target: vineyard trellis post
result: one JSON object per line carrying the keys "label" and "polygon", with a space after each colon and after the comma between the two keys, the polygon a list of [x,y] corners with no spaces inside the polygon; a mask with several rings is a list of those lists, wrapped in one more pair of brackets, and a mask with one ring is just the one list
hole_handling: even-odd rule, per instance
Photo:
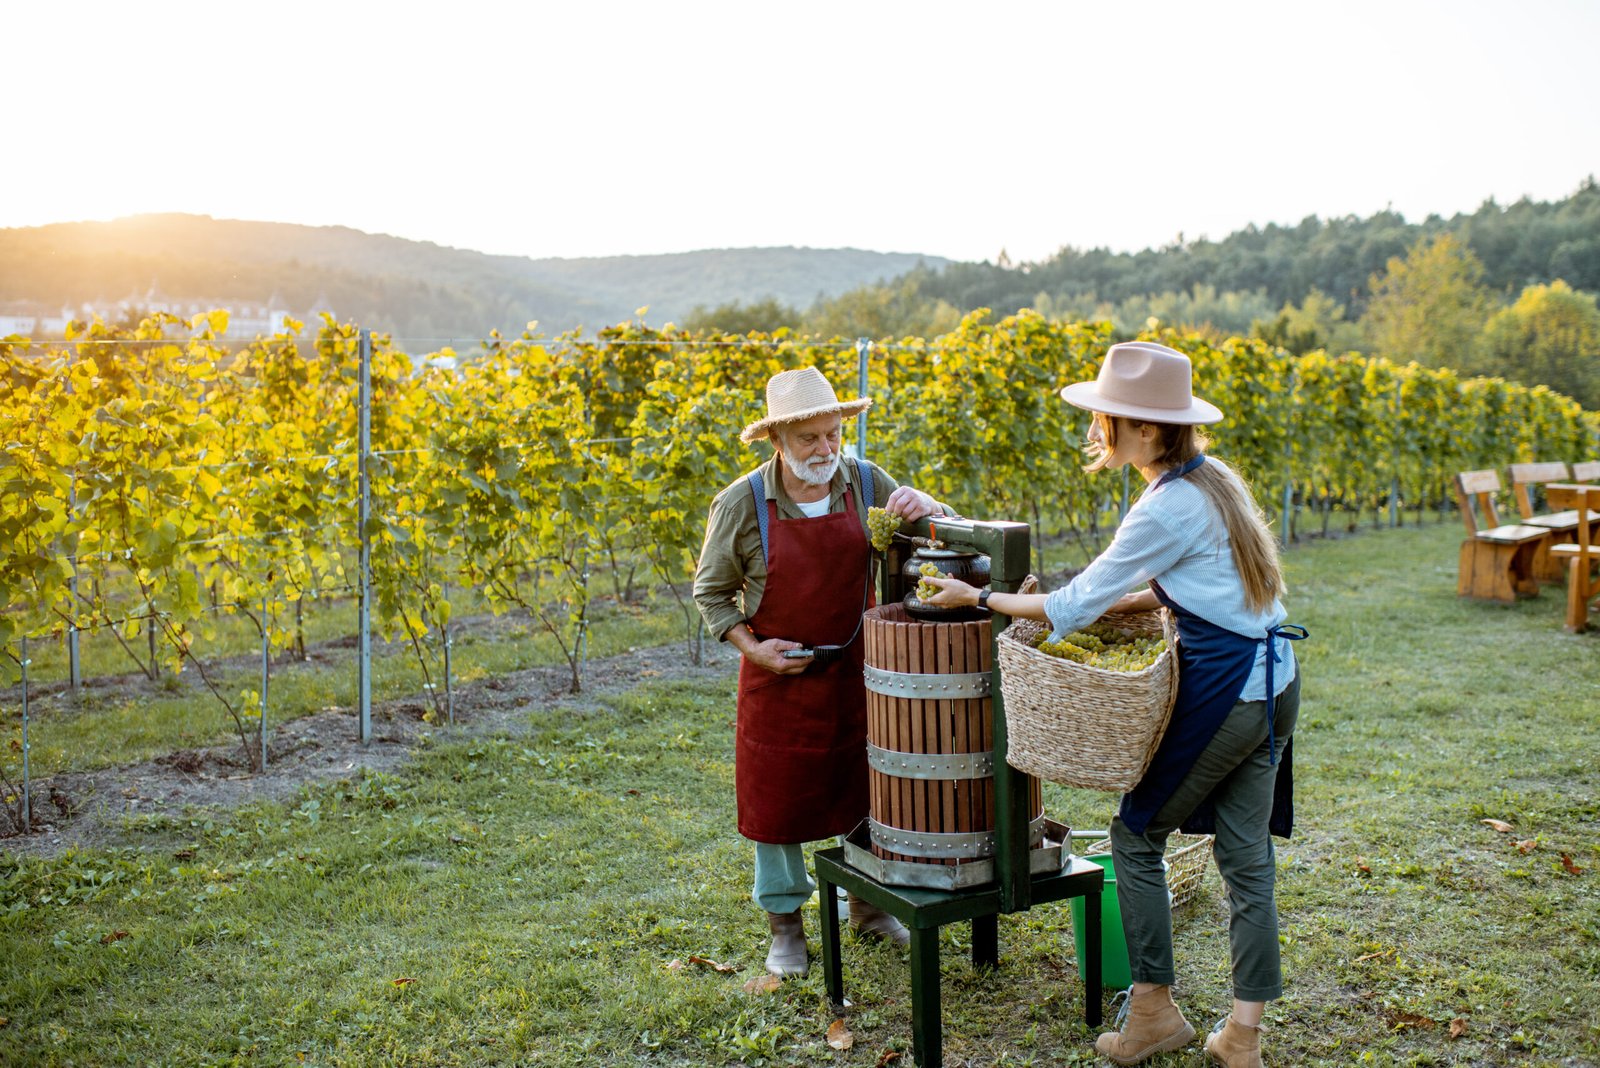
{"label": "vineyard trellis post", "polygon": [[[79,563],[76,545],[78,540],[74,537],[74,547],[71,557],[71,572],[68,579],[68,590],[73,611],[67,625],[66,638],[70,692],[75,700],[81,696],[82,682],[79,629],[76,622],[79,605]],[[75,461],[69,474],[68,491],[69,514],[76,515],[77,510],[76,473],[78,465]],[[64,391],[70,395],[72,391],[72,381],[69,373]]]}
{"label": "vineyard trellis post", "polygon": [[[869,396],[869,357],[873,343],[869,338],[859,337],[856,342],[859,371],[859,391],[857,395],[863,397]],[[864,409],[857,417],[857,433],[856,456],[858,461],[865,462],[867,449],[867,415]]]}
{"label": "vineyard trellis post", "polygon": [[363,328],[359,335],[358,358],[358,413],[359,435],[358,468],[358,525],[359,547],[358,582],[359,593],[357,705],[360,743],[366,744],[371,742],[371,549],[369,536],[371,440],[371,333]]}
{"label": "vineyard trellis post", "polygon": [[30,662],[27,637],[24,633],[20,639],[21,702],[22,786],[22,834],[31,831],[31,788],[29,727],[30,721],[28,668]]}
{"label": "vineyard trellis post", "polygon": [[1298,383],[1298,367],[1291,361],[1290,368],[1290,380],[1288,394],[1290,402],[1285,412],[1286,418],[1284,429],[1284,486],[1282,502],[1282,525],[1281,532],[1282,546],[1285,551],[1290,547],[1292,530],[1293,484],[1293,453],[1292,446],[1294,401]]}
{"label": "vineyard trellis post", "polygon": [[268,587],[264,585],[262,594],[261,611],[261,637],[262,675],[261,679],[259,739],[260,755],[259,765],[260,771],[265,772],[267,765],[267,726],[270,655],[270,634],[268,624],[269,596]]}

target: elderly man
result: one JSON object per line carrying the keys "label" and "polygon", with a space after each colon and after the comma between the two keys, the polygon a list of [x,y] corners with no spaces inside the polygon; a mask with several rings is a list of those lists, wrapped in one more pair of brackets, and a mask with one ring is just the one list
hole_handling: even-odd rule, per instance
{"label": "elderly man", "polygon": [[[859,619],[871,600],[873,558],[866,529],[867,508],[877,504],[909,521],[946,511],[932,496],[898,484],[874,464],[841,459],[842,420],[871,406],[867,397],[841,403],[819,370],[806,368],[775,374],[767,385],[767,417],[745,427],[740,440],[747,444],[765,437],[776,449],[769,462],[722,490],[712,503],[693,593],[710,633],[735,645],[742,655],[737,705],[736,782],[739,832],[755,843],[754,901],[766,910],[773,939],[765,967],[776,976],[806,975],[809,963],[800,909],[816,888],[807,871],[802,843],[848,833],[868,815],[865,706]],[[865,902],[850,900],[850,923],[861,934],[907,943],[910,937],[898,921]],[[842,653],[809,654],[811,646],[844,646]]]}

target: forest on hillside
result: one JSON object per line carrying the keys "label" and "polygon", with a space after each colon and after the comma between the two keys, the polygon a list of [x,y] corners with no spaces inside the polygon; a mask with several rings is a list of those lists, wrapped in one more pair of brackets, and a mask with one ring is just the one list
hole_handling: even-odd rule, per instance
{"label": "forest on hillside", "polygon": [[872,337],[937,336],[949,331],[970,311],[986,307],[1003,316],[1027,307],[1058,319],[1110,321],[1121,336],[1132,336],[1156,320],[1165,325],[1262,338],[1298,354],[1320,349],[1335,352],[1355,351],[1553,387],[1593,407],[1600,400],[1600,187],[1591,175],[1570,197],[1554,202],[1485,203],[1472,213],[1412,222],[1389,210],[1365,218],[1307,219],[1294,226],[1249,227],[1219,240],[1200,239],[1132,253],[1066,247],[1042,262],[1012,263],[1003,253],[996,261],[917,269],[889,283],[862,287],[801,309],[770,300],[698,308],[685,322],[693,328],[744,330],[786,327],[810,334]]}

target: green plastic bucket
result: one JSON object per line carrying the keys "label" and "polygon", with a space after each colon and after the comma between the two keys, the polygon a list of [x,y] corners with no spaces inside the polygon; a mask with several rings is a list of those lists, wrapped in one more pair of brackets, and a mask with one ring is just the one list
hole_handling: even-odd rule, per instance
{"label": "green plastic bucket", "polygon": [[[1101,982],[1107,991],[1124,989],[1132,985],[1131,973],[1124,932],[1117,899],[1115,874],[1112,857],[1108,855],[1090,855],[1082,859],[1101,865],[1105,873],[1101,902]],[[1071,899],[1070,905],[1077,962],[1080,975],[1087,973],[1085,926],[1086,922],[1084,900],[1079,897]]]}

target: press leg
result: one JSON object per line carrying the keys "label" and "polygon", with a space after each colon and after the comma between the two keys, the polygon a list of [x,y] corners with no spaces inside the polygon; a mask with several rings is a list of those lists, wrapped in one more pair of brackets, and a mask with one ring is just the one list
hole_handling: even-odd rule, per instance
{"label": "press leg", "polygon": [[975,966],[988,966],[993,967],[998,965],[998,914],[975,917],[972,921],[972,961]]}
{"label": "press leg", "polygon": [[1098,889],[1085,896],[1085,920],[1086,974],[1084,978],[1085,986],[1085,1016],[1087,1025],[1094,1029],[1102,1024],[1102,935],[1101,931],[1102,909],[1102,892]]}
{"label": "press leg", "polygon": [[938,932],[936,928],[911,928],[911,968],[913,1051],[915,1064],[920,1068],[942,1068],[942,1033]]}
{"label": "press leg", "polygon": [[836,1007],[842,1007],[844,1002],[839,922],[838,898],[834,885],[819,876],[820,908],[820,940],[826,992],[831,1003]]}

